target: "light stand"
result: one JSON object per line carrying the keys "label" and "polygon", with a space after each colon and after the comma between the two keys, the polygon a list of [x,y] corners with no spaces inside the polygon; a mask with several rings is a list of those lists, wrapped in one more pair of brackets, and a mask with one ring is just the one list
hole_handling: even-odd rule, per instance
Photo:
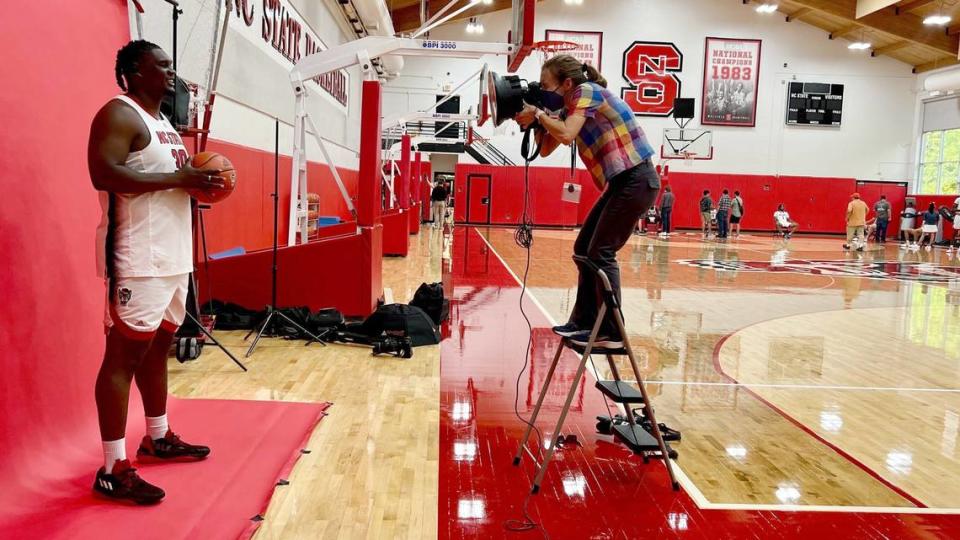
{"label": "light stand", "polygon": [[245,338],[246,341],[254,332],[258,332],[245,355],[250,358],[262,336],[275,336],[279,335],[275,327],[277,321],[274,317],[278,317],[304,334],[312,338],[306,342],[306,346],[315,341],[326,347],[321,338],[308,331],[277,308],[277,287],[278,265],[277,261],[278,247],[277,237],[278,233],[279,205],[279,119],[275,117],[275,175],[274,190],[272,194],[274,211],[272,261],[271,303],[265,307],[266,315],[259,325],[250,331]]}

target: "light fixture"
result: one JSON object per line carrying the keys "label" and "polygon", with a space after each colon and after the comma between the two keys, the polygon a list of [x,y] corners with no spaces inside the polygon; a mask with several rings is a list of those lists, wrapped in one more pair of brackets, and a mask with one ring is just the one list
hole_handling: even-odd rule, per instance
{"label": "light fixture", "polygon": [[936,13],[928,16],[923,20],[923,25],[934,26],[945,26],[952,20],[951,16],[943,14],[943,3],[942,0]]}
{"label": "light fixture", "polygon": [[583,4],[583,0],[564,0],[566,5],[581,5]]}
{"label": "light fixture", "polygon": [[764,2],[756,7],[756,12],[763,14],[770,14],[775,12],[778,8],[778,4],[769,2]]}
{"label": "light fixture", "polygon": [[481,34],[484,32],[484,28],[483,24],[478,21],[476,17],[470,18],[466,27],[466,33],[472,33]]}
{"label": "light fixture", "polygon": [[483,0],[483,4],[487,5],[491,5],[493,2],[493,0]]}
{"label": "light fixture", "polygon": [[865,32],[861,32],[861,39],[853,42],[848,45],[848,49],[853,50],[866,50],[871,48],[872,44],[865,39]]}

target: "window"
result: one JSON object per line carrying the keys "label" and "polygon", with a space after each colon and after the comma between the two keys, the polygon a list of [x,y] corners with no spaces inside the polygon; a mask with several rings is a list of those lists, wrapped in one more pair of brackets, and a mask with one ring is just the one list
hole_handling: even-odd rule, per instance
{"label": "window", "polygon": [[960,192],[960,182],[957,177],[960,173],[960,129],[939,130],[923,133],[920,166],[918,175],[917,192],[921,194],[952,194]]}

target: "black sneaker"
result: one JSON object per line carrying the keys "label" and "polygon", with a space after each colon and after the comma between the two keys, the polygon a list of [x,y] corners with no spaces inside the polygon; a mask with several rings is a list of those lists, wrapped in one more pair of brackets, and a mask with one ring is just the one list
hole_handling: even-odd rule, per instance
{"label": "black sneaker", "polygon": [[[601,349],[619,349],[623,347],[623,342],[621,339],[599,334],[594,342],[594,348]],[[590,339],[591,330],[582,330],[568,337],[568,340],[575,345],[583,347],[587,346]]]}
{"label": "black sneaker", "polygon": [[551,329],[554,333],[562,337],[569,337],[581,331],[574,323],[568,323],[559,326],[555,326]]}
{"label": "black sneaker", "polygon": [[183,441],[179,436],[168,430],[165,436],[161,439],[151,440],[149,436],[145,435],[137,452],[138,461],[144,462],[161,461],[196,461],[204,459],[210,454],[210,447],[196,445],[192,445]]}
{"label": "black sneaker", "polygon": [[112,499],[132,502],[139,505],[149,505],[159,503],[165,496],[165,492],[160,488],[146,482],[136,474],[136,469],[131,467],[129,460],[117,460],[114,465],[110,474],[106,474],[104,466],[100,468],[97,473],[93,488],[95,492]]}

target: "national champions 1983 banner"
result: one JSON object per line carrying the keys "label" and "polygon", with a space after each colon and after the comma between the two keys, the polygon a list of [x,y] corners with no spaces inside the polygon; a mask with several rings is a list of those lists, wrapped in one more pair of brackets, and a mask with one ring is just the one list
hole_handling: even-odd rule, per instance
{"label": "national champions 1983 banner", "polygon": [[750,127],[755,126],[761,51],[761,40],[732,39],[707,37],[705,47],[704,73],[701,124],[708,125],[741,126]]}

